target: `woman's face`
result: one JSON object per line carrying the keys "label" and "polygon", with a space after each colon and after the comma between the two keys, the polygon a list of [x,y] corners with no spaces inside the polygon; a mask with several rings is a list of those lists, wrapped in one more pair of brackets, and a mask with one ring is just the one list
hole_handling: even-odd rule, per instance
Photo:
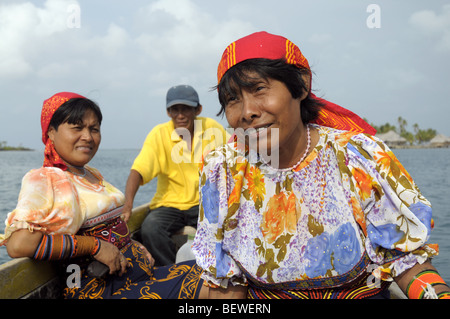
{"label": "woman's face", "polygon": [[[291,153],[298,143],[303,132],[303,124],[301,120],[300,107],[300,103],[307,95],[294,99],[286,86],[283,82],[269,78],[265,79],[260,77],[255,74],[249,74],[252,78],[255,77],[254,85],[249,88],[243,88],[240,90],[236,90],[236,96],[228,96],[225,108],[225,114],[228,122],[233,129],[241,128],[245,130],[245,134],[250,147],[260,152],[264,149],[269,154],[277,146],[279,154],[283,157],[283,152]],[[253,145],[252,141],[258,140],[257,145]]]}
{"label": "woman's face", "polygon": [[101,140],[100,125],[97,117],[93,111],[89,110],[84,114],[81,124],[70,124],[66,122],[59,125],[58,130],[52,127],[49,128],[48,135],[50,139],[53,143],[56,151],[64,161],[73,166],[83,166],[89,162],[93,158],[97,151]]}

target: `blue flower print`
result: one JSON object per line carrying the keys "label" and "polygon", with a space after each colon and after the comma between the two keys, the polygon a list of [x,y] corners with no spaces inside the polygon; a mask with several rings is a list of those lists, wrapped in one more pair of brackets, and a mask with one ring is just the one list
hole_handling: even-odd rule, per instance
{"label": "blue flower print", "polygon": [[428,233],[429,236],[431,232],[432,209],[430,206],[428,206],[421,202],[419,202],[409,206],[409,208],[423,224],[427,227]]}
{"label": "blue flower print", "polygon": [[226,254],[222,248],[222,243],[216,243],[216,276],[217,278],[221,278],[226,277],[230,267],[230,258],[228,254]]}
{"label": "blue flower print", "polygon": [[351,223],[347,223],[340,226],[338,230],[333,234],[332,239],[332,243],[331,248],[333,256],[333,262],[335,270],[340,274],[344,273],[351,270],[359,260],[361,256],[359,243],[355,229],[352,227]]}
{"label": "blue flower print", "polygon": [[395,244],[402,239],[405,234],[397,228],[397,225],[393,224],[388,224],[376,226],[369,224],[367,227],[368,235],[374,248],[376,248],[379,246],[389,249],[393,249]]}
{"label": "blue flower print", "polygon": [[210,223],[218,223],[219,205],[219,196],[220,194],[215,185],[208,180],[207,180],[205,184],[201,189],[202,197],[202,204],[204,211],[205,216]]}
{"label": "blue flower print", "polygon": [[328,270],[331,269],[330,252],[330,237],[328,233],[325,232],[308,240],[308,242],[305,253],[305,257],[311,262],[307,265],[305,271],[308,277],[313,278],[325,275]]}

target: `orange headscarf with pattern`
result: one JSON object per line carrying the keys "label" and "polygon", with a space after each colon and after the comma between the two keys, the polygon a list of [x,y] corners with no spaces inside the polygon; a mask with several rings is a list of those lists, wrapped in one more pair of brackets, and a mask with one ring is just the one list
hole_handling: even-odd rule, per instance
{"label": "orange headscarf with pattern", "polygon": [[[271,34],[263,31],[254,33],[233,42],[225,49],[218,67],[217,75],[219,83],[226,72],[235,65],[245,60],[257,58],[276,59],[284,59],[288,63],[296,66],[299,68],[308,70],[311,75],[311,71],[307,60],[296,45],[289,40],[281,36]],[[311,91],[311,76],[310,77],[309,93],[314,98],[320,101],[323,105],[319,113],[319,117],[314,123],[325,126],[344,130],[368,133],[374,135],[376,130],[356,114],[338,105],[317,97]]]}
{"label": "orange headscarf with pattern", "polygon": [[82,96],[75,93],[67,92],[61,92],[57,93],[48,99],[44,101],[41,116],[42,140],[45,145],[44,156],[44,161],[43,166],[48,167],[58,167],[64,170],[67,170],[67,166],[56,151],[52,142],[48,136],[48,131],[50,122],[56,110],[62,105],[69,100],[73,98],[86,98]]}

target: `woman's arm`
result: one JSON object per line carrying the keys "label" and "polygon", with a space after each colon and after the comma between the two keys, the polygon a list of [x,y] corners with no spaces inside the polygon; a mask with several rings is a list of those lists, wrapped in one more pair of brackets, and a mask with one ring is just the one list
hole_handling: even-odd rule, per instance
{"label": "woman's arm", "polygon": [[14,231],[9,238],[6,246],[8,255],[12,258],[28,257],[32,258],[35,254],[36,250],[42,239],[43,233],[39,231],[30,232],[28,229],[19,229],[21,230]]}
{"label": "woman's arm", "polygon": [[[44,238],[44,233],[37,231],[31,232],[27,229],[22,229],[13,232],[9,238],[6,246],[8,254],[12,258],[28,257],[32,259],[35,255],[37,250]],[[98,251],[93,257],[97,260],[108,266],[110,270],[110,274],[117,273],[121,275],[126,272],[126,270],[129,265],[127,260],[121,253],[117,247],[110,243],[105,241],[101,241],[100,248]],[[55,256],[64,255],[71,255],[66,252],[57,252],[49,255]],[[79,239],[87,239],[87,236],[78,236]],[[84,246],[84,254],[88,254]]]}
{"label": "woman's arm", "polygon": [[[422,264],[417,263],[416,265],[404,272],[402,274],[395,278],[395,280],[401,290],[406,294],[408,298],[413,299],[417,299],[419,294],[424,290],[420,287],[426,287],[426,283],[433,284],[433,283],[444,282],[437,272],[436,268],[432,265],[430,261],[427,261]],[[450,288],[444,283],[434,284],[433,287],[437,295],[443,292],[450,292]],[[420,275],[429,270],[428,274],[424,276]]]}

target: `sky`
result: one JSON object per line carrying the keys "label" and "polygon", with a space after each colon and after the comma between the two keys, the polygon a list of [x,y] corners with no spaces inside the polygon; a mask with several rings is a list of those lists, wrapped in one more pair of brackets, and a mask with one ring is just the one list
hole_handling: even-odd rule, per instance
{"label": "sky", "polygon": [[390,0],[317,0],[313,1],[293,0],[224,0],[136,0],[130,1],[108,0],[54,0],[24,1],[0,0],[0,141],[6,141],[8,145],[42,149],[40,122],[40,113],[43,101],[59,91],[76,92],[97,102],[103,113],[101,149],[139,149],[148,133],[155,125],[169,120],[165,108],[165,96],[171,85],[190,84],[198,91],[203,109],[202,115],[214,118],[226,126],[226,118],[216,117],[220,107],[215,89],[217,65],[226,46],[235,40],[254,32],[265,31],[284,36],[299,46],[313,70],[313,89],[317,95],[351,110],[375,125],[390,123],[396,126],[398,117],[406,119],[410,132],[417,123],[421,129],[433,128],[439,133],[450,136],[450,80],[450,1]]}

